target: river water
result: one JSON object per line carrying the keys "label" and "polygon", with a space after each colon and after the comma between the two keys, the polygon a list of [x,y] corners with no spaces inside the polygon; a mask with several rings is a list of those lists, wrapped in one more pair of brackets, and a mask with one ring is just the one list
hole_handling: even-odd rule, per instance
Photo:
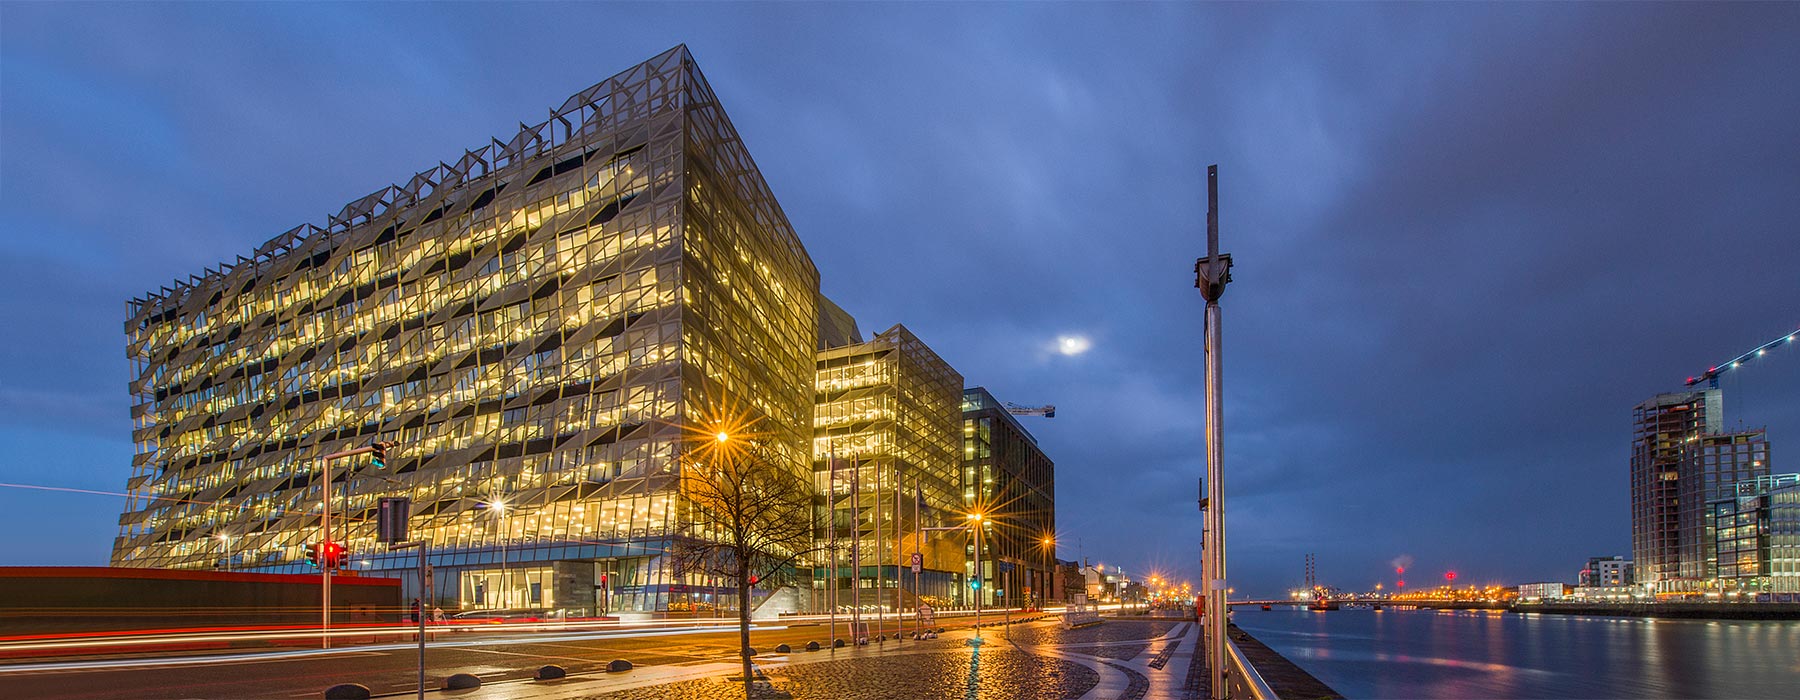
{"label": "river water", "polygon": [[1466,611],[1369,610],[1362,609],[1316,612],[1280,607],[1268,612],[1253,607],[1233,612],[1235,623],[1349,698],[1800,698],[1800,621],[1771,622],[1640,619]]}

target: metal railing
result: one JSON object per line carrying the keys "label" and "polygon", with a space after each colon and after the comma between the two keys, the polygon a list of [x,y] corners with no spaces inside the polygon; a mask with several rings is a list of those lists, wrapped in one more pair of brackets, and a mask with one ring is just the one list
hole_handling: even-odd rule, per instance
{"label": "metal railing", "polygon": [[1235,642],[1227,640],[1227,654],[1228,658],[1227,677],[1228,697],[1238,700],[1278,700],[1278,696],[1254,668]]}

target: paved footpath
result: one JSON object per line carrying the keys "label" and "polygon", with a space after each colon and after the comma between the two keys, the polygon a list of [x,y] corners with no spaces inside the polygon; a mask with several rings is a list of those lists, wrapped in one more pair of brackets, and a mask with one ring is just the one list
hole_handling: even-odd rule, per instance
{"label": "paved footpath", "polygon": [[[963,698],[989,700],[1019,698],[1071,698],[1081,700],[1177,700],[1205,696],[1204,673],[1189,674],[1201,630],[1187,621],[1108,620],[1100,625],[1064,631],[1058,622],[1042,621],[982,631],[983,644],[971,647],[972,630],[954,630],[937,640],[896,642],[857,648],[758,656],[754,663],[760,676],[755,697],[775,700],[816,698],[827,699]],[[587,675],[554,682],[511,682],[491,684],[474,691],[426,693],[435,700],[661,700],[667,698],[718,699],[743,698],[742,685],[729,679],[740,670],[734,663],[707,661],[643,667],[624,673]]]}

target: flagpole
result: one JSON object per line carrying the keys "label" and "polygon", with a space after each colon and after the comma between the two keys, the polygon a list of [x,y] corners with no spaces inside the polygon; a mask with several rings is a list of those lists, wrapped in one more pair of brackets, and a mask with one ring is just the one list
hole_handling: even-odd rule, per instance
{"label": "flagpole", "polygon": [[852,644],[861,644],[860,597],[860,472],[861,462],[860,458],[854,458],[852,477],[852,543],[851,560],[853,575],[851,590],[852,602]]}
{"label": "flagpole", "polygon": [[830,627],[830,637],[826,643],[835,653],[836,645],[836,620],[838,596],[839,557],[836,542],[835,511],[836,502],[835,485],[835,471],[837,463],[834,444],[828,451],[827,525],[828,531],[831,587],[828,592],[828,600]]}

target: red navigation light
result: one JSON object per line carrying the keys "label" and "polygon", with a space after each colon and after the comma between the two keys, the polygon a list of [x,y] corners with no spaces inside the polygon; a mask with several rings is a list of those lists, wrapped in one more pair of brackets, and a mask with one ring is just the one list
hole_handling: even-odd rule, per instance
{"label": "red navigation light", "polygon": [[1456,577],[1456,573],[1453,571],[1449,571],[1445,573],[1446,580],[1450,581],[1454,581]]}
{"label": "red navigation light", "polygon": [[1396,575],[1404,575],[1404,567],[1400,567],[1396,566]]}

